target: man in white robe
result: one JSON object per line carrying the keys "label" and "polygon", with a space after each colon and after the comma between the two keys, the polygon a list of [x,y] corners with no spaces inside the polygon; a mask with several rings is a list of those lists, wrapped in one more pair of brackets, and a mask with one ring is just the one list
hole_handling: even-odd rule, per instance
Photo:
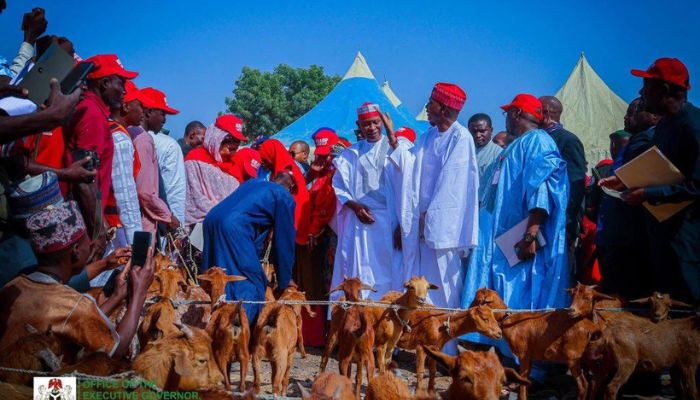
{"label": "man in white robe", "polygon": [[339,202],[337,220],[337,231],[338,239],[331,288],[342,282],[344,276],[358,277],[364,282],[375,288],[377,292],[363,291],[364,296],[377,300],[389,290],[398,290],[402,288],[404,275],[401,270],[401,253],[395,250],[394,232],[398,226],[391,183],[385,168],[389,162],[387,156],[391,148],[387,137],[382,135],[382,120],[378,105],[365,103],[358,110],[358,126],[366,139],[356,143],[341,153],[334,161],[336,169],[332,184]]}
{"label": "man in white robe", "polygon": [[[418,248],[413,259],[405,257],[406,268],[410,268],[412,275],[425,276],[428,281],[440,286],[440,290],[429,291],[429,299],[432,304],[441,307],[459,307],[461,299],[465,269],[463,261],[478,241],[478,170],[473,139],[469,131],[456,120],[466,100],[466,93],[454,84],[438,83],[434,88],[426,108],[432,127],[416,141],[415,146],[408,152],[402,150],[397,144],[389,159],[403,171],[405,180],[410,180],[410,190],[405,191],[401,200],[402,206],[401,216],[402,248]],[[450,342],[444,350],[456,354],[456,343]],[[395,139],[391,133],[392,148]]]}

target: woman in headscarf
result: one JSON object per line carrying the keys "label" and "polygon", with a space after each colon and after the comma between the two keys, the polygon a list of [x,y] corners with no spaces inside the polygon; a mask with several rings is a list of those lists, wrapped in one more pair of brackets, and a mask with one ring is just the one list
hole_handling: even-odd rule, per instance
{"label": "woman in headscarf", "polygon": [[225,169],[228,173],[235,177],[238,181],[241,184],[249,179],[253,179],[257,178],[257,173],[258,169],[262,164],[259,152],[251,148],[242,148],[234,154],[229,165]]}
{"label": "woman in headscarf", "polygon": [[205,134],[203,146],[190,151],[185,158],[185,166],[187,181],[186,214],[185,223],[191,225],[203,221],[208,211],[235,190],[240,184],[239,180],[228,172],[231,167],[231,159],[241,141],[216,123],[208,127]]}
{"label": "woman in headscarf", "polygon": [[267,139],[259,145],[259,152],[263,166],[269,173],[268,180],[274,179],[279,173],[284,172],[291,173],[296,183],[296,189],[292,194],[296,204],[295,213],[296,242],[299,246],[308,244],[308,237],[309,195],[306,185],[306,181],[302,172],[296,164],[286,148],[281,142],[275,139]]}

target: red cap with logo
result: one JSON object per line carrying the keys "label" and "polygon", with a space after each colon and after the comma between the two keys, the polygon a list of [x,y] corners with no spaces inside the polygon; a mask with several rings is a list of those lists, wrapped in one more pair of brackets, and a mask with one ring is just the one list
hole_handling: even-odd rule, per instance
{"label": "red cap with logo", "polygon": [[339,142],[339,138],[336,133],[332,129],[325,128],[316,132],[313,136],[315,143],[315,149],[314,154],[321,156],[329,155],[332,151],[332,147]]}
{"label": "red cap with logo", "polygon": [[225,114],[217,118],[215,122],[215,126],[227,132],[235,138],[241,141],[247,141],[246,137],[243,133],[243,129],[244,125],[243,120],[235,115],[231,114]]}
{"label": "red cap with logo", "polygon": [[461,110],[466,102],[467,96],[464,90],[457,85],[450,83],[445,83],[441,82],[436,84],[433,89],[431,95],[432,99],[446,106],[457,110]]}
{"label": "red cap with logo", "polygon": [[108,76],[115,75],[125,79],[132,79],[139,75],[136,72],[125,70],[117,55],[113,54],[106,54],[104,55],[97,55],[84,60],[84,62],[90,62],[94,64],[94,68],[92,70],[87,76],[88,81],[101,78]]}
{"label": "red cap with logo", "polygon": [[169,107],[164,93],[152,87],[148,87],[141,90],[140,91],[144,98],[143,106],[146,108],[150,108],[157,109],[161,110],[168,114],[174,115],[179,113],[179,111],[173,108]]}
{"label": "red cap with logo", "polygon": [[128,103],[134,100],[137,100],[143,104],[149,101],[131,80],[127,80],[124,86],[125,88],[124,103]]}
{"label": "red cap with logo", "polygon": [[637,69],[631,70],[632,75],[644,78],[660,80],[689,90],[691,86],[689,82],[689,73],[685,65],[679,60],[675,58],[658,58],[646,71]]}
{"label": "red cap with logo", "polygon": [[403,137],[414,143],[416,138],[416,134],[414,130],[412,128],[404,126],[395,131],[395,135],[398,137]]}
{"label": "red cap with logo", "polygon": [[517,108],[532,115],[536,118],[541,121],[544,119],[543,112],[543,108],[540,100],[536,97],[530,94],[518,94],[511,103],[500,107],[506,112],[513,108]]}

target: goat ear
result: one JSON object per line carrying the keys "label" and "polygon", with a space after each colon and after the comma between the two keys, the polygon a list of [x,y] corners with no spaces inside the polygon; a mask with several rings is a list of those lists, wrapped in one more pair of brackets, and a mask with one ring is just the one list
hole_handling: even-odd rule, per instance
{"label": "goat ear", "polygon": [[573,294],[575,290],[575,288],[565,288],[567,289],[563,289],[567,292]]}
{"label": "goat ear", "polygon": [[197,279],[203,281],[211,281],[211,277],[207,274],[201,274],[197,276]]}
{"label": "goat ear", "polygon": [[694,306],[687,303],[671,299],[671,306],[678,307],[691,308],[695,307]]}
{"label": "goat ear", "polygon": [[631,303],[641,304],[645,304],[649,302],[650,300],[650,298],[649,297],[646,297],[642,298],[629,301]]}
{"label": "goat ear", "polygon": [[524,385],[530,385],[531,383],[527,378],[523,377],[517,373],[514,369],[510,368],[504,368],[504,369],[507,379]]}
{"label": "goat ear", "polygon": [[427,354],[428,355],[448,368],[450,372],[453,370],[456,364],[456,357],[445,354],[439,351],[436,347],[422,345]]}
{"label": "goat ear", "polygon": [[305,387],[298,381],[297,380],[296,384],[301,394],[302,399],[306,400],[307,399],[311,399],[311,395]]}
{"label": "goat ear", "polygon": [[430,283],[428,288],[431,290],[439,289],[439,286],[438,286],[434,284]]}
{"label": "goat ear", "polygon": [[368,290],[376,293],[378,291],[375,288],[367,284],[363,283],[361,286],[361,289],[364,290]]}
{"label": "goat ear", "polygon": [[406,289],[410,289],[408,288],[412,287],[412,285],[410,281],[405,281],[403,287]]}
{"label": "goat ear", "polygon": [[228,275],[225,279],[229,282],[233,282],[238,281],[247,280],[247,278],[243,276],[235,275]]}
{"label": "goat ear", "polygon": [[594,294],[594,298],[597,300],[617,300],[617,298],[611,296],[606,294],[595,291]]}
{"label": "goat ear", "polygon": [[193,374],[193,369],[191,363],[187,361],[189,361],[189,350],[183,347],[177,348],[173,358],[174,371],[181,376],[187,376]]}
{"label": "goat ear", "polygon": [[329,294],[332,293],[343,290],[343,283],[342,283],[337,286],[329,291]]}

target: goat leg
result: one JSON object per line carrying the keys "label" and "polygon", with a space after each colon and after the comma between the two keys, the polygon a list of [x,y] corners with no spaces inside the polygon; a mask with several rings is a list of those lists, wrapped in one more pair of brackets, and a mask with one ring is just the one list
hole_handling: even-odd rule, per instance
{"label": "goat leg", "polygon": [[240,365],[240,375],[239,390],[242,394],[246,389],[246,381],[248,369],[249,358],[249,354],[247,346],[243,346],[239,353],[237,357]]}
{"label": "goat leg", "polygon": [[570,371],[576,382],[578,389],[578,393],[577,400],[585,400],[588,388],[588,383],[585,376],[582,371],[579,358],[574,360],[569,360],[568,365]]}
{"label": "goat leg", "polygon": [[256,394],[260,392],[260,380],[261,360],[261,356],[257,347],[256,347],[253,353],[253,362],[252,364],[254,376],[254,390]]}
{"label": "goat leg", "polygon": [[421,389],[424,377],[426,354],[422,347],[423,346],[417,346],[416,351],[416,393]]}
{"label": "goat leg", "polygon": [[[529,375],[531,367],[531,361],[529,356],[524,357],[520,358],[519,374],[526,379],[529,378]],[[519,389],[518,400],[527,400],[527,385],[521,385]]]}
{"label": "goat leg", "polygon": [[429,372],[429,378],[428,389],[429,393],[434,393],[435,391],[435,384],[437,369],[437,361],[431,357],[427,360],[428,364]]}
{"label": "goat leg", "polygon": [[694,400],[698,400],[698,392],[696,384],[696,365],[686,366],[681,367],[681,380],[683,387],[685,391],[685,396],[689,399]]}
{"label": "goat leg", "polygon": [[636,364],[636,360],[626,360],[620,359],[618,362],[618,366],[615,374],[607,386],[606,391],[604,398],[606,400],[616,400],[618,392],[621,386],[626,383],[634,371]]}
{"label": "goat leg", "polygon": [[337,329],[331,331],[328,338],[320,364],[320,373],[325,372],[327,365],[329,359],[337,343],[337,338],[338,334]]}

